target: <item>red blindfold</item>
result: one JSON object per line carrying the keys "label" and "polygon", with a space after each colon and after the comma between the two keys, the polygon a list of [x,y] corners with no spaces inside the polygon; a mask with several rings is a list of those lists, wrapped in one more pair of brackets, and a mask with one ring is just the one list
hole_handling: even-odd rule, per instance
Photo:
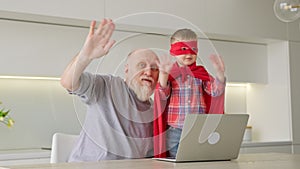
{"label": "red blindfold", "polygon": [[185,42],[178,42],[171,44],[170,54],[174,56],[188,54],[193,54],[197,55],[198,51],[197,45],[197,41],[187,41]]}

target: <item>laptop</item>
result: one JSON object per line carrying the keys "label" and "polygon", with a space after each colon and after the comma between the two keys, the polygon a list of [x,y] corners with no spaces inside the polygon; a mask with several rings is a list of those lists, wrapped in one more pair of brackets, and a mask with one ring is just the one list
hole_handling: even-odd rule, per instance
{"label": "laptop", "polygon": [[184,124],[179,144],[177,153],[176,158],[153,158],[157,160],[175,162],[210,161],[219,161],[236,159],[238,157],[245,129],[246,128],[249,116],[248,114],[187,114]]}

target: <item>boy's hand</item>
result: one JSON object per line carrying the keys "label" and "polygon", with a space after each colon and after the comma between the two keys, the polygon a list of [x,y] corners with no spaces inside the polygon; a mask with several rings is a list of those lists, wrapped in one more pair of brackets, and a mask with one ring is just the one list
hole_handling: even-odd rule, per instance
{"label": "boy's hand", "polygon": [[212,63],[214,68],[215,68],[217,75],[218,80],[223,83],[224,83],[225,79],[225,74],[224,76],[225,71],[225,67],[224,62],[221,56],[213,54],[209,56],[209,60],[210,59]]}
{"label": "boy's hand", "polygon": [[158,65],[160,73],[159,71],[159,83],[162,88],[166,88],[167,87],[168,77],[171,69],[174,63],[174,61],[172,61],[172,56],[165,54],[167,55],[164,55],[160,56],[160,61],[158,62],[157,60],[156,64]]}
{"label": "boy's hand", "polygon": [[165,54],[167,55],[162,55],[158,58],[160,58],[160,60],[161,61],[157,62],[158,68],[159,66],[160,73],[164,73],[169,74],[172,67],[174,63],[174,61],[172,61],[172,56]]}

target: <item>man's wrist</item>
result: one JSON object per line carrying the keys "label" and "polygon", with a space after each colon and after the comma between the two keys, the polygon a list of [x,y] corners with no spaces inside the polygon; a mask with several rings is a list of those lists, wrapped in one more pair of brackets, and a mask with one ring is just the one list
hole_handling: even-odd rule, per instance
{"label": "man's wrist", "polygon": [[77,60],[77,64],[80,65],[85,66],[89,65],[92,61],[94,59],[91,59],[88,57],[82,55],[78,55]]}

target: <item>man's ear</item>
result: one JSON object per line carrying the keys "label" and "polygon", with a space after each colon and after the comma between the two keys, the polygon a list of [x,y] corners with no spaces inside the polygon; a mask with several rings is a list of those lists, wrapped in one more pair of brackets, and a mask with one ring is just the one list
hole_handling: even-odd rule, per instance
{"label": "man's ear", "polygon": [[125,71],[124,69],[125,75],[125,79],[127,79],[128,75],[128,68],[129,70],[128,66],[129,67],[127,63],[125,66]]}
{"label": "man's ear", "polygon": [[128,64],[126,64],[125,67],[125,71],[124,71],[126,75],[128,72]]}

